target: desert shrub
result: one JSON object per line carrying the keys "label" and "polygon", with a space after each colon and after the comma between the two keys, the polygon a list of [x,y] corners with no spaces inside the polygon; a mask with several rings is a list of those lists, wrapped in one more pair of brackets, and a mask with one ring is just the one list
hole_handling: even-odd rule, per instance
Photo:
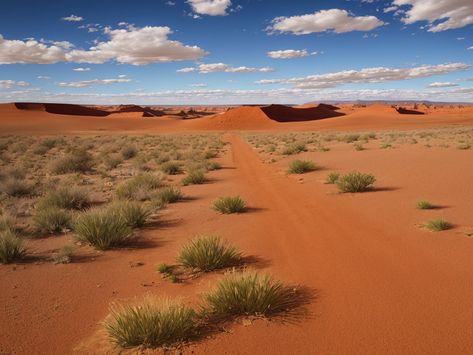
{"label": "desert shrub", "polygon": [[434,207],[429,201],[425,200],[419,200],[416,205],[417,209],[433,209]]}
{"label": "desert shrub", "polygon": [[429,221],[423,226],[431,231],[435,231],[436,232],[451,229],[452,227],[452,225],[448,222],[445,221],[441,219],[437,219]]}
{"label": "desert shrub", "polygon": [[67,154],[55,161],[52,165],[52,169],[53,173],[57,174],[76,173],[83,173],[87,172],[91,170],[93,166],[93,159],[92,155],[83,149],[77,149]]}
{"label": "desert shrub", "polygon": [[120,152],[123,158],[123,159],[128,160],[136,156],[138,151],[136,147],[132,145],[127,145],[123,147]]}
{"label": "desert shrub", "polygon": [[339,177],[339,178],[336,182],[337,188],[338,186],[339,191],[345,193],[350,192],[354,193],[359,192],[363,192],[369,190],[376,180],[374,176],[370,174],[359,173],[355,171]]}
{"label": "desert shrub", "polygon": [[210,171],[218,170],[222,168],[221,164],[215,161],[208,161],[206,165],[207,170]]}
{"label": "desert shrub", "polygon": [[294,291],[280,282],[273,281],[268,275],[262,276],[257,273],[244,273],[242,274],[232,274],[223,278],[217,285],[216,290],[204,296],[206,303],[205,310],[211,315],[219,317],[231,317],[243,315],[261,315],[268,316],[287,311],[293,302]]}
{"label": "desert shrub", "polygon": [[298,142],[300,143],[295,143],[290,145],[283,149],[282,154],[285,155],[292,155],[300,153],[304,151],[306,151],[306,147],[305,143]]}
{"label": "desert shrub", "polygon": [[123,347],[145,346],[150,347],[168,346],[188,339],[193,336],[197,326],[198,317],[195,311],[190,307],[179,301],[162,298],[158,298],[155,296],[146,296],[142,301],[130,303],[116,303],[111,306],[110,313],[104,324],[110,338],[116,343]]}
{"label": "desert shrub", "polygon": [[471,145],[467,143],[462,143],[458,145],[457,148],[457,149],[462,150],[467,150],[471,149]]}
{"label": "desert shrub", "polygon": [[381,149],[388,149],[393,147],[392,144],[386,143],[381,143],[380,146]]}
{"label": "desert shrub", "polygon": [[162,263],[158,265],[157,270],[162,274],[170,274],[172,271],[173,267],[171,265],[164,263]]}
{"label": "desert shrub", "polygon": [[100,250],[105,250],[128,243],[132,239],[133,235],[132,229],[117,210],[108,208],[97,208],[86,211],[79,215],[74,225],[74,230],[79,240],[90,244]]}
{"label": "desert shrub", "polygon": [[218,153],[216,151],[210,150],[205,152],[204,157],[206,159],[212,159],[217,157]]}
{"label": "desert shrub", "polygon": [[138,175],[125,181],[117,188],[116,193],[119,198],[138,200],[142,201],[150,198],[152,191],[162,186],[163,184],[161,176],[154,175],[149,173]]}
{"label": "desert shrub", "polygon": [[174,162],[171,161],[164,163],[161,166],[161,170],[165,173],[169,175],[176,175],[181,173],[182,171],[181,166],[178,162]]}
{"label": "desert shrub", "polygon": [[53,206],[48,206],[50,207],[38,208],[32,219],[33,224],[35,228],[38,232],[47,233],[53,234],[62,232],[67,229],[71,227],[71,223],[72,219],[71,214],[67,211],[63,209]]}
{"label": "desert shrub", "polygon": [[236,196],[232,197],[221,197],[214,201],[213,205],[213,209],[223,214],[227,214],[238,213],[244,212],[246,208],[246,203],[240,196]]}
{"label": "desert shrub", "polygon": [[5,230],[0,232],[0,263],[6,264],[16,260],[22,259],[26,253],[26,248],[24,247],[24,243],[22,239],[15,235],[13,231],[9,230]]}
{"label": "desert shrub", "polygon": [[56,207],[59,208],[73,210],[81,210],[89,207],[91,202],[89,196],[88,191],[83,188],[75,187],[70,187],[62,186],[56,190],[52,190],[47,193],[39,200],[38,204],[38,208]]}
{"label": "desert shrub", "polygon": [[354,145],[354,149],[357,151],[361,151],[365,150],[364,146],[360,143],[355,143]]}
{"label": "desert shrub", "polygon": [[0,215],[0,232],[7,231],[7,230],[12,231],[16,230],[15,229],[15,222],[14,218],[8,215],[4,214],[2,215]]}
{"label": "desert shrub", "polygon": [[350,134],[348,135],[344,135],[346,136],[342,137],[342,141],[346,142],[347,143],[352,143],[359,140],[361,136],[358,134]]}
{"label": "desert shrub", "polygon": [[74,251],[74,247],[71,245],[64,245],[58,252],[58,253],[53,256],[53,261],[58,264],[60,263],[63,264],[67,264],[71,262]]}
{"label": "desert shrub", "polygon": [[118,154],[109,154],[111,155],[106,155],[103,160],[103,161],[105,165],[108,169],[115,169],[120,164],[123,162],[123,158],[122,155]]}
{"label": "desert shrub", "polygon": [[188,174],[182,179],[181,183],[185,186],[193,184],[203,184],[205,181],[205,176],[202,170],[192,170],[188,172]]}
{"label": "desert shrub", "polygon": [[228,267],[235,265],[240,261],[241,256],[237,249],[231,246],[227,246],[218,236],[207,236],[192,240],[183,247],[177,259],[179,263],[186,267],[200,270],[205,272]]}
{"label": "desert shrub", "polygon": [[289,163],[289,168],[288,173],[293,174],[301,174],[312,171],[316,169],[316,164],[311,161],[298,160],[294,160]]}
{"label": "desert shrub", "polygon": [[107,207],[113,211],[124,220],[127,225],[132,228],[137,228],[141,227],[145,224],[147,219],[151,213],[151,211],[140,203],[132,201],[128,201],[122,202],[115,203]]}
{"label": "desert shrub", "polygon": [[15,197],[19,197],[31,195],[33,192],[33,186],[25,180],[12,177],[8,177],[4,180],[0,181],[0,192],[1,192],[9,196]]}
{"label": "desert shrub", "polygon": [[340,176],[340,174],[336,172],[330,172],[327,177],[326,179],[326,183],[329,184],[335,184],[338,180]]}
{"label": "desert shrub", "polygon": [[158,191],[158,197],[162,202],[167,203],[173,203],[177,202],[182,198],[182,194],[180,190],[178,188],[172,187],[164,187]]}

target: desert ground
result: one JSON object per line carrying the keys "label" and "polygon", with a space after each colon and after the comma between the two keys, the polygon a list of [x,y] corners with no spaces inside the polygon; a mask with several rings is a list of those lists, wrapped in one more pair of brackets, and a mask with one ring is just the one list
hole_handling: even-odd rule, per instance
{"label": "desert ground", "polygon": [[[14,103],[0,105],[0,234],[14,239],[19,253],[4,258],[0,270],[0,354],[113,354],[118,353],[255,354],[469,354],[473,346],[473,106],[438,104],[358,104],[286,106],[190,107],[91,106]],[[109,330],[114,304],[134,304],[151,295],[177,300],[201,315],[185,337],[162,346],[124,345]],[[285,294],[265,312],[247,311],[219,314],[208,297],[223,279],[241,275],[269,275]],[[209,271],[190,266],[179,255],[190,240],[215,235],[239,253],[233,262]],[[101,213],[100,227],[111,213],[122,216],[125,210],[133,214],[133,223],[117,226],[113,219],[107,222],[124,236],[119,244],[101,245],[89,239],[88,223]],[[218,199],[239,196],[246,204],[231,214],[215,205]],[[353,172],[362,182],[357,192],[351,188]]]}

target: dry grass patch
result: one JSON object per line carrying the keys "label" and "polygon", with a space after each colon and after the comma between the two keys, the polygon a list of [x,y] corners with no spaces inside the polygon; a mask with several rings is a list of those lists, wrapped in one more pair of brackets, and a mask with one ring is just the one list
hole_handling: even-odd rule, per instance
{"label": "dry grass patch", "polygon": [[26,252],[26,248],[24,247],[24,243],[22,239],[15,235],[13,231],[9,230],[5,230],[0,233],[0,263],[7,264],[21,259],[25,256]]}
{"label": "dry grass patch", "polygon": [[372,188],[372,186],[376,180],[374,176],[370,174],[366,174],[354,171],[345,175],[341,176],[337,179],[336,184],[340,192],[345,193],[356,193],[363,192],[367,191]]}
{"label": "dry grass patch", "polygon": [[230,196],[226,197],[221,197],[214,201],[213,205],[213,209],[223,214],[227,214],[240,213],[245,212],[246,208],[246,202],[239,196],[235,196],[233,197]]}

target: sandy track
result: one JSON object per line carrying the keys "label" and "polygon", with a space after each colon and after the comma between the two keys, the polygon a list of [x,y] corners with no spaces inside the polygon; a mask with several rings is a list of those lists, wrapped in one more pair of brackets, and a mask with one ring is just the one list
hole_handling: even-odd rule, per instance
{"label": "sandy track", "polygon": [[[296,354],[306,353],[327,354],[467,354],[473,347],[473,302],[472,263],[466,254],[471,252],[471,248],[450,252],[448,259],[442,253],[442,244],[428,238],[424,240],[400,238],[389,225],[384,225],[374,214],[371,219],[343,205],[343,200],[319,191],[310,190],[264,165],[248,145],[238,136],[228,134],[227,139],[232,145],[235,170],[234,181],[253,207],[262,209],[253,213],[250,225],[236,227],[251,251],[271,261],[270,270],[275,276],[289,282],[303,284],[317,291],[318,297],[310,308],[313,316],[290,326],[277,323],[257,322],[250,327],[236,326],[233,333],[199,344],[195,350],[199,353],[273,353]],[[235,227],[229,225],[227,232],[233,234]]]}

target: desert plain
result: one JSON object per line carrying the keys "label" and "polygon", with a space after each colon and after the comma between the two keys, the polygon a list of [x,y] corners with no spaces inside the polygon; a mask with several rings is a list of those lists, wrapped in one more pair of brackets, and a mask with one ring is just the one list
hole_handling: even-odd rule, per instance
{"label": "desert plain", "polygon": [[[22,252],[0,264],[0,354],[112,354],[116,353],[257,354],[468,354],[473,347],[473,106],[454,104],[311,104],[299,106],[183,107],[95,106],[32,103],[0,104],[0,233],[13,233],[21,242]],[[285,306],[267,314],[248,312],[217,320],[198,321],[191,336],[166,346],[121,346],[113,338],[105,324],[114,303],[134,302],[150,295],[179,300],[197,311],[205,307],[206,297],[224,277],[250,273],[269,276],[288,293]],[[84,239],[78,221],[85,221],[83,215],[112,206],[132,206],[143,213],[143,220],[135,224],[125,243],[99,248]],[[179,256],[185,243],[202,236],[217,236],[240,252],[238,262],[210,271],[187,267]],[[221,213],[215,205],[217,198],[239,196],[245,205],[236,213]],[[362,193],[346,189],[343,179],[356,171],[369,180]],[[79,198],[62,207],[50,202],[73,189]]]}

